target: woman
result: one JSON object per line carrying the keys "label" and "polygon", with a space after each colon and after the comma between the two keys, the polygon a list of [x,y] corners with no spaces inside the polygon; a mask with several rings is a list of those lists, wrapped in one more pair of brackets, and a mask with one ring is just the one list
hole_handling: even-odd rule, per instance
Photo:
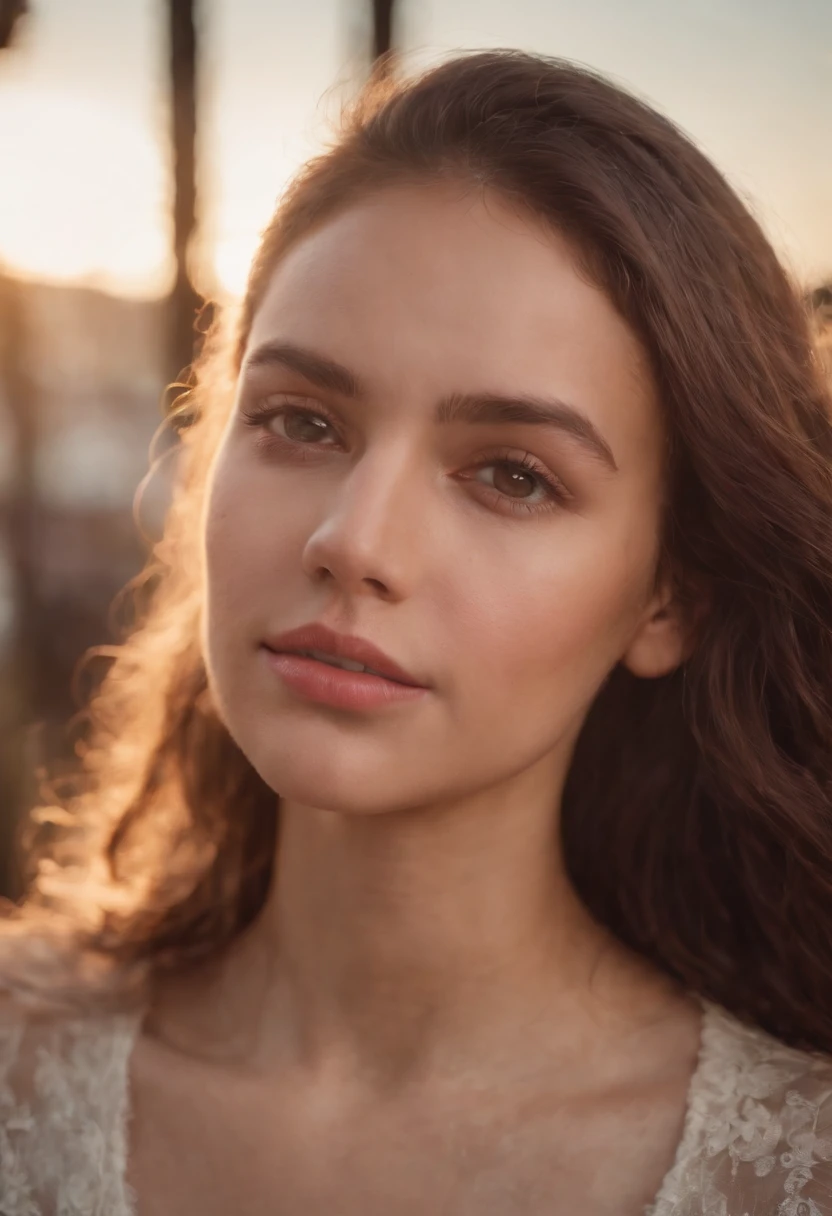
{"label": "woman", "polygon": [[5,925],[0,1212],[211,1216],[223,1213],[710,1214],[832,1213],[832,775],[830,711],[832,680],[832,427],[804,310],[755,221],[716,171],[672,124],[602,78],[564,62],[503,50],[463,54],[409,82],[372,85],[346,115],[340,136],[291,185],[261,243],[236,332],[209,340],[195,386],[177,410],[183,454],[176,497],[143,584],[140,614],[90,704],[92,727],[77,787],[35,817],[50,824],[26,909]]}

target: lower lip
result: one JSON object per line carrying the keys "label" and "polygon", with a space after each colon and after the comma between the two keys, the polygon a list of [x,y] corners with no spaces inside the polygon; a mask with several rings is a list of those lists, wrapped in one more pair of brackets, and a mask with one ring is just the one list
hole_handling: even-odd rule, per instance
{"label": "lower lip", "polygon": [[356,710],[381,708],[396,703],[418,700],[426,694],[427,688],[406,685],[369,673],[353,672],[307,657],[289,653],[280,653],[262,646],[262,651],[271,669],[277,673],[288,687],[309,700],[339,708]]}

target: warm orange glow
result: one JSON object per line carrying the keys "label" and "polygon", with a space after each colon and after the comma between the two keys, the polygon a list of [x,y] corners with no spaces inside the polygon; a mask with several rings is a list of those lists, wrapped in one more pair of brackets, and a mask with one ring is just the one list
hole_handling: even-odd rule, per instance
{"label": "warm orange glow", "polygon": [[[0,80],[0,164],[5,168],[0,196],[0,260],[21,276],[68,282],[87,282],[121,295],[156,296],[167,291],[172,278],[170,200],[171,188],[163,130],[156,139],[151,131],[115,107],[109,111],[80,96]],[[279,192],[297,165],[286,155],[276,163],[243,163],[246,189],[229,199],[220,174],[216,199],[203,187],[202,202],[206,220],[207,268],[192,267],[200,287],[209,292],[217,288],[233,297],[242,293],[259,234],[269,218]]]}
{"label": "warm orange glow", "polygon": [[213,263],[217,280],[222,290],[233,297],[241,296],[244,290],[250,264],[257,242],[257,232],[238,231],[218,240],[214,248]]}
{"label": "warm orange glow", "polygon": [[[158,296],[166,292],[172,281],[169,150],[164,107],[160,104],[156,130],[139,112],[126,108],[130,98],[108,105],[80,93],[41,84],[11,73],[0,78],[0,262],[24,277],[94,285],[121,295]],[[200,155],[200,264],[191,268],[200,291],[238,297],[244,290],[251,257],[282,189],[306,158],[318,151],[309,109],[290,98],[274,132],[261,115],[260,127],[249,129],[246,111],[216,104],[202,124]],[[811,284],[828,275],[830,266],[826,201],[812,179],[791,175],[771,199],[745,170],[736,180],[795,277]]]}
{"label": "warm orange glow", "polygon": [[86,281],[122,294],[155,295],[166,290],[170,277],[167,224],[168,185],[162,152],[150,133],[114,108],[108,111],[79,96],[33,88],[14,82],[0,84],[0,165],[4,166],[0,203],[0,259],[19,274],[62,281]]}

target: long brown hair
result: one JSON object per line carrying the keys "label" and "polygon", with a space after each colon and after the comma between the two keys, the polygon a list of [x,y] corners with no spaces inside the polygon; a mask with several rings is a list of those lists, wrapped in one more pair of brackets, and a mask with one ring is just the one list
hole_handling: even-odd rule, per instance
{"label": "long brown hair", "polygon": [[278,797],[259,778],[220,721],[208,689],[200,642],[202,599],[200,523],[209,464],[228,416],[242,348],[271,274],[290,245],[345,206],[390,183],[459,180],[488,187],[572,239],[586,272],[608,295],[643,342],[660,390],[670,437],[662,561],[683,598],[708,585],[709,609],[693,656],[665,679],[641,680],[614,668],[591,707],[568,776],[562,808],[565,850],[571,876],[586,905],[614,934],[687,986],[795,1044],[832,1051],[832,435],[828,396],[805,307],[757,223],[717,170],[671,122],[601,76],[568,62],[511,50],[466,52],[410,80],[374,79],[346,109],[334,140],[293,180],[261,242],[235,329],[214,328],[197,368],[196,383],[173,411],[181,437],[179,476],[165,530],[141,578],[129,588],[136,615],[88,703],[74,784],[35,811],[31,855],[37,862],[23,914],[8,921],[10,937],[38,922],[61,927],[81,958],[93,959],[122,997],[136,978],[217,955],[259,913],[271,880],[278,825]]}

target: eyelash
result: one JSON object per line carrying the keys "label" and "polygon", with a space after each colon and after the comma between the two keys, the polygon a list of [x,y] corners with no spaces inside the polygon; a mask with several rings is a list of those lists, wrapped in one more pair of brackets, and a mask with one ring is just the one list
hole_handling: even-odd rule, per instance
{"label": "eyelash", "polygon": [[[491,460],[480,464],[477,468],[485,468],[497,465],[518,468],[532,474],[543,486],[547,494],[547,500],[541,503],[529,504],[512,498],[489,486],[511,514],[531,515],[559,509],[566,505],[571,496],[561,482],[536,461],[529,453],[520,456],[495,457]],[[298,451],[323,445],[305,444],[301,441],[267,433],[264,428],[274,418],[291,414],[321,419],[335,430],[338,424],[321,408],[313,410],[287,403],[279,406],[269,405],[263,402],[241,412],[241,418],[246,426],[264,431],[257,439],[257,446],[264,451],[271,451],[277,446],[285,450],[287,445]]]}

